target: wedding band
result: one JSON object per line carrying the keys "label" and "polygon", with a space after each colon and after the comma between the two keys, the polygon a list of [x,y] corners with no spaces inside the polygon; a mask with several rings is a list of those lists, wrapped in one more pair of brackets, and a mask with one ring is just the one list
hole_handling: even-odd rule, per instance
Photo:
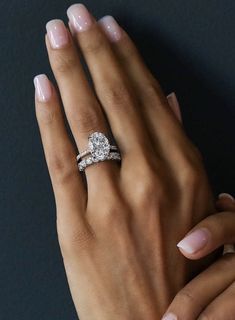
{"label": "wedding band", "polygon": [[77,158],[79,171],[83,171],[89,166],[95,163],[107,160],[114,160],[121,161],[121,156],[119,152],[118,153],[118,148],[115,146],[110,145],[110,143],[108,139],[103,133],[99,132],[95,132],[88,136],[88,148],[77,155]]}
{"label": "wedding band", "polygon": [[[77,161],[78,161],[91,153],[89,149],[86,150],[77,155]],[[110,150],[116,151],[119,149],[115,146],[110,146]]]}

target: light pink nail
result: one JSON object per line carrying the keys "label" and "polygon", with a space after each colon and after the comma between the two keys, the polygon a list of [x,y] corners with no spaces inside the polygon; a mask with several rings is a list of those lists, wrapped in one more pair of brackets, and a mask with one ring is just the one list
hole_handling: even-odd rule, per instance
{"label": "light pink nail", "polygon": [[39,101],[42,102],[46,102],[51,99],[52,94],[52,90],[50,82],[45,74],[40,74],[34,78],[34,83],[36,92],[36,96]]}
{"label": "light pink nail", "polygon": [[234,201],[235,201],[234,197],[228,193],[223,193],[219,194],[218,198],[221,199],[223,198],[228,199]]}
{"label": "light pink nail", "polygon": [[162,319],[163,320],[177,320],[178,319],[177,316],[171,313],[169,313],[165,315]]}
{"label": "light pink nail", "polygon": [[194,231],[187,236],[177,244],[177,247],[181,248],[184,251],[189,254],[191,254],[195,253],[205,247],[206,244],[208,243],[210,235],[209,230],[205,228],[202,228],[195,231]]}
{"label": "light pink nail", "polygon": [[180,107],[176,94],[173,92],[167,96],[168,101],[173,111],[176,115],[179,121],[182,122],[182,119]]}
{"label": "light pink nail", "polygon": [[74,29],[79,32],[85,31],[89,29],[93,22],[90,14],[86,7],[82,4],[74,4],[68,8],[67,13],[69,19]]}
{"label": "light pink nail", "polygon": [[116,21],[112,16],[106,16],[99,20],[99,23],[107,36],[112,42],[116,42],[120,40],[122,36],[122,31],[120,27]]}
{"label": "light pink nail", "polygon": [[60,48],[64,46],[68,43],[69,39],[67,30],[62,20],[52,20],[48,22],[46,26],[47,32],[51,46],[55,49]]}

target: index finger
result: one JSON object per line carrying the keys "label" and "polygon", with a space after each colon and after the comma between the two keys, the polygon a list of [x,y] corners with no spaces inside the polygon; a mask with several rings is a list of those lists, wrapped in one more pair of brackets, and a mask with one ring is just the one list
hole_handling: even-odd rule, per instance
{"label": "index finger", "polygon": [[180,291],[173,300],[162,320],[178,320],[182,319],[187,320],[196,320],[201,313],[203,309],[207,306],[230,285],[233,283],[235,276],[235,272],[234,268],[228,267],[235,262],[235,255],[226,255],[217,262],[213,264],[205,271],[199,275],[195,278]]}

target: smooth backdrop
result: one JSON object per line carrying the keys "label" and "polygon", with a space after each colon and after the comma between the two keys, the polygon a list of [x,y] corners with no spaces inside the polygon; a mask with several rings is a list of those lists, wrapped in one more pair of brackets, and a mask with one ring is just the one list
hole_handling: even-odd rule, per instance
{"label": "smooth backdrop", "polygon": [[[66,8],[74,2],[63,0],[1,0],[0,5],[0,154],[0,211],[0,320],[73,320],[77,318],[67,285],[57,240],[55,226],[55,208],[53,195],[43,153],[34,111],[34,91],[32,80],[37,73],[46,73],[52,77],[44,44],[45,24],[49,19],[62,18],[67,23]],[[166,94],[174,90],[177,94],[181,105],[184,123],[187,132],[202,152],[215,194],[221,191],[235,193],[235,150],[234,146],[235,128],[235,2],[231,0],[110,0],[91,0],[85,2],[98,19],[107,14],[113,14],[135,40],[150,67],[162,84]]]}

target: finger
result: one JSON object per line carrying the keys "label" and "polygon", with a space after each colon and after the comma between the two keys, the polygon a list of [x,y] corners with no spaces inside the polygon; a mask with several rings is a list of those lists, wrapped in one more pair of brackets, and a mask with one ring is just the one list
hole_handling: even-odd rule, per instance
{"label": "finger", "polygon": [[230,319],[234,319],[235,311],[235,303],[234,305],[235,297],[235,282],[233,282],[229,287],[214,300],[210,303],[200,315],[198,319],[198,320],[213,319],[219,320]]}
{"label": "finger", "polygon": [[167,96],[167,99],[169,104],[171,108],[178,120],[182,123],[182,119],[180,107],[176,94],[173,92]]}
{"label": "finger", "polygon": [[77,228],[78,232],[85,234],[84,214],[86,206],[86,194],[84,186],[76,164],[76,155],[75,150],[67,134],[61,110],[56,92],[53,86],[46,76],[47,75],[38,75],[34,80],[36,91],[35,96],[36,114],[41,136],[46,159],[55,195],[57,210],[57,221],[59,229],[68,230],[73,226]]}
{"label": "finger", "polygon": [[[94,94],[87,81],[85,73],[83,69],[76,49],[69,32],[61,20],[52,20],[46,25],[47,30],[46,41],[47,49],[51,66],[59,88],[65,111],[72,133],[80,152],[86,149],[88,143],[87,139],[89,134],[96,131],[102,132],[106,134],[108,133],[108,128],[100,106]],[[88,180],[93,179],[102,181],[113,169],[114,161],[108,161],[89,166],[86,170],[86,175]],[[98,165],[100,166],[99,170],[93,167]],[[88,182],[89,187],[94,186]]]}
{"label": "finger", "polygon": [[201,258],[215,250],[217,248],[225,244],[235,243],[235,216],[234,212],[227,212],[223,212],[216,214],[210,216],[203,220],[188,233],[184,239],[180,241],[177,245],[184,256],[190,259],[197,259]]}
{"label": "finger", "polygon": [[218,197],[218,199],[216,203],[216,206],[217,210],[222,211],[235,211],[235,201],[234,197],[227,193],[221,193]]}
{"label": "finger", "polygon": [[[181,319],[188,320],[196,320],[203,309],[229,286],[233,283],[235,276],[235,269],[231,267],[235,262],[235,255],[225,255],[220,260],[213,264],[205,271],[199,275],[195,278],[189,283],[176,295],[168,309],[163,318],[165,320]],[[210,319],[218,319],[216,318],[207,318]]]}
{"label": "finger", "polygon": [[[133,42],[127,34],[118,24],[113,17],[107,16],[98,21],[104,32],[110,40],[113,48],[125,72],[126,76],[132,84],[136,93],[139,102],[141,107],[140,111],[147,124],[147,128],[150,132],[150,136],[154,137],[155,143],[158,150],[159,150],[165,161],[171,164],[172,168],[181,173],[185,171],[185,160],[190,159],[192,155],[190,153],[193,147],[189,149],[188,147],[190,143],[185,134],[183,128],[177,120],[174,113],[162,91],[157,81],[153,76],[143,61],[143,60]],[[193,153],[193,158],[195,159],[195,153]],[[183,149],[185,153],[181,153]]]}
{"label": "finger", "polygon": [[87,10],[84,5],[81,4],[71,5],[67,12],[70,24],[76,33],[75,38],[82,52],[87,64],[93,80],[96,92],[108,119],[115,137],[122,151],[126,154],[127,149],[137,149],[141,146],[145,146],[149,144],[149,140],[143,127],[143,123],[136,107],[137,103],[135,96],[118,60],[115,55],[109,42],[103,33],[99,25]]}

